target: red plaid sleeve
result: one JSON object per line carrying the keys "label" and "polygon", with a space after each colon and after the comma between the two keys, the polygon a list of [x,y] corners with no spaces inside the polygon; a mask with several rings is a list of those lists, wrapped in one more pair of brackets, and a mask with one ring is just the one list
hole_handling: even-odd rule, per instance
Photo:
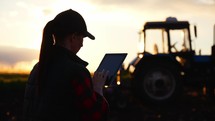
{"label": "red plaid sleeve", "polygon": [[74,89],[75,93],[76,97],[77,95],[77,100],[75,100],[75,103],[81,114],[80,116],[81,120],[82,121],[106,121],[107,119],[108,108],[108,104],[105,98],[94,91],[93,88],[92,84],[91,77],[86,74],[80,74],[81,78],[79,79],[72,80],[72,85]]}

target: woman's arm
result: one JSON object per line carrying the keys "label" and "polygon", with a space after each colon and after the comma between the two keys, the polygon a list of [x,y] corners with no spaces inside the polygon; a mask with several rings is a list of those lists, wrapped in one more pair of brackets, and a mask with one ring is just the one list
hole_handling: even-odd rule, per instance
{"label": "woman's arm", "polygon": [[83,73],[78,74],[76,79],[72,80],[72,84],[76,97],[77,97],[75,101],[77,107],[81,114],[81,117],[80,117],[82,121],[106,121],[107,117],[108,109],[108,104],[105,98],[100,94],[94,91],[92,83],[92,80],[89,74],[83,72]]}

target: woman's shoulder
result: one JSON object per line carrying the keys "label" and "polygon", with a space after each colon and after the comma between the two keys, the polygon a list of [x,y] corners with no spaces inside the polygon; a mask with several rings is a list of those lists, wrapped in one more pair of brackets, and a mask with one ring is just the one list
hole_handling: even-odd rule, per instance
{"label": "woman's shoulder", "polygon": [[69,60],[63,60],[65,61],[61,61],[61,62],[56,64],[57,66],[57,68],[62,68],[59,70],[61,70],[66,73],[71,73],[69,74],[73,73],[77,73],[75,74],[80,73],[89,73],[88,69],[83,65],[79,63]]}

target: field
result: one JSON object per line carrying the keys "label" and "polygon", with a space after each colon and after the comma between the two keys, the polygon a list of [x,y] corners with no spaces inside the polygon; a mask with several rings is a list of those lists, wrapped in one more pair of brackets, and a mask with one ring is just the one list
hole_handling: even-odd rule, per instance
{"label": "field", "polygon": [[[203,91],[193,88],[192,89],[188,88],[190,89],[185,89],[184,93],[179,100],[175,101],[174,103],[170,103],[165,105],[155,105],[144,103],[140,100],[131,97],[130,95],[130,99],[126,99],[127,97],[121,95],[123,94],[118,95],[118,100],[121,96],[123,98],[120,102],[114,101],[109,105],[113,105],[109,121],[214,121],[215,119],[215,102],[212,101],[207,98],[206,97],[202,92]],[[124,103],[123,99],[126,100],[130,100],[130,101],[125,108],[119,108],[123,105],[116,106],[116,103],[120,104]]]}
{"label": "field", "polygon": [[27,81],[28,75],[26,74],[0,74],[0,121],[21,121],[22,115],[22,110],[23,100],[25,85]]}
{"label": "field", "polygon": [[[184,93],[180,99],[174,103],[166,105],[160,106],[151,105],[145,104],[141,101],[135,98],[130,94],[125,95],[120,91],[124,89],[121,89],[120,87],[116,87],[111,89],[107,89],[104,91],[113,92],[108,95],[106,95],[110,105],[110,110],[109,121],[215,121],[215,102],[208,100],[201,89],[189,88],[184,88]],[[0,74],[0,121],[22,121],[22,114],[23,98],[25,86],[28,75],[24,74],[23,75],[15,74]],[[124,100],[128,100],[126,107],[124,104]]]}

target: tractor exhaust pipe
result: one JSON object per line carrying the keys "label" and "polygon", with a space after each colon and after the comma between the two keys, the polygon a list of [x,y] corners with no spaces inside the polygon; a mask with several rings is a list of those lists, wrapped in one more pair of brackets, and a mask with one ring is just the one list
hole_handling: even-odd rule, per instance
{"label": "tractor exhaust pipe", "polygon": [[215,45],[215,23],[214,25],[214,29],[213,32],[214,30],[214,35],[213,40],[214,38],[213,45]]}
{"label": "tractor exhaust pipe", "polygon": [[213,40],[212,53],[211,52],[212,56],[213,62],[215,62],[215,25],[214,23],[213,34]]}

